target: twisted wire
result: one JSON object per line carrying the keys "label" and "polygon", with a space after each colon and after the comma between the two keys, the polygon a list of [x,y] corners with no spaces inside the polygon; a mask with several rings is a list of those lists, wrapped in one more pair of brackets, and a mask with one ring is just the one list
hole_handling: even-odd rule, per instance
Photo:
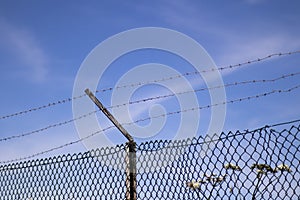
{"label": "twisted wire", "polygon": [[[211,72],[219,70],[219,71],[236,68],[238,67],[264,61],[265,60],[270,59],[274,57],[278,57],[296,54],[300,53],[300,50],[296,50],[298,51],[293,51],[281,53],[277,53],[271,54],[267,56],[252,60],[232,65],[224,66],[225,67],[220,67],[216,69],[213,68],[208,70],[203,70],[199,72],[197,71],[192,72],[188,72],[178,75],[168,77],[151,81],[135,83],[126,84],[121,86],[105,88],[106,89],[96,90],[95,93],[110,91],[114,89],[119,89],[123,88],[130,87],[140,86],[145,84],[156,83],[170,80],[180,78],[187,76],[204,73]],[[83,94],[72,98],[68,98],[36,107],[6,115],[0,116],[0,120],[1,120],[25,114],[43,109],[61,104],[63,104],[83,97],[87,94]]]}
{"label": "twisted wire", "polygon": [[270,79],[251,80],[238,82],[223,84],[225,85],[220,85],[212,87],[206,87],[198,89],[185,91],[181,92],[167,94],[165,95],[161,95],[153,97],[146,98],[128,102],[126,103],[115,105],[110,106],[107,108],[112,108],[124,106],[134,104],[150,101],[166,98],[174,96],[179,95],[190,93],[199,92],[207,90],[217,89],[226,87],[230,87],[235,86],[249,84],[261,83],[274,82],[284,79],[298,75],[300,75],[300,72],[295,72],[297,73],[286,74],[288,75],[283,75],[279,77],[271,79]]}
{"label": "twisted wire", "polygon": [[97,112],[98,111],[94,111],[80,116],[79,117],[68,120],[61,122],[49,125],[45,127],[28,132],[20,134],[18,134],[2,138],[0,138],[0,142],[5,141],[6,141],[23,137],[38,133],[44,131],[48,130],[48,129],[57,127],[62,126],[75,121],[81,119],[82,119],[91,115]]}
{"label": "twisted wire", "polygon": [[[158,118],[177,114],[187,112],[204,109],[213,107],[215,106],[224,105],[228,103],[232,103],[241,102],[247,100],[255,99],[271,95],[271,94],[280,93],[287,93],[300,88],[300,84],[295,86],[288,89],[281,89],[273,90],[269,92],[259,94],[241,98],[236,99],[222,102],[205,106],[194,107],[192,108],[181,110],[169,112],[168,113],[159,115],[136,120],[132,122],[121,123],[123,124],[121,125],[130,125],[141,122],[149,120],[154,118]],[[54,151],[60,149],[64,148],[71,145],[75,144],[92,137],[100,133],[104,132],[113,128],[115,128],[115,126],[108,126],[108,127],[92,133],[80,139],[66,143],[62,145],[48,149],[48,150],[43,151],[27,156],[5,161],[0,161],[0,164],[4,164],[14,162],[25,160],[38,156]]]}
{"label": "twisted wire", "polygon": [[[153,97],[145,98],[121,104],[109,106],[109,109],[122,107],[123,106],[141,103],[144,103],[150,101],[166,98],[174,96],[179,95],[196,92],[199,92],[207,90],[220,88],[224,87],[228,87],[242,85],[246,84],[263,83],[274,82],[291,77],[298,75],[300,75],[300,72],[296,72],[294,73],[293,73],[282,75],[278,77],[271,79],[251,80],[238,82],[230,83],[213,87],[208,88],[206,87],[198,89],[193,90],[167,94],[165,95],[161,95]],[[2,138],[0,138],[0,142],[23,137],[27,136],[44,131],[48,130],[48,129],[57,127],[65,125],[72,122],[76,121],[94,114],[100,110],[98,110],[80,116],[69,120],[49,125],[45,127],[39,129],[24,133],[10,136]]]}

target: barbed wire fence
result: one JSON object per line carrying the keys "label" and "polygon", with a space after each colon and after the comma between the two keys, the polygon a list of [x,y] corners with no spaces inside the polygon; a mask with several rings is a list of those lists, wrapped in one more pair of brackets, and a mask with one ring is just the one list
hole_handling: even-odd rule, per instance
{"label": "barbed wire fence", "polygon": [[[136,121],[122,123],[121,125],[130,125],[141,122],[146,121],[151,119],[174,115],[187,112],[191,112],[196,110],[209,109],[209,108],[225,104],[231,104],[239,102],[246,101],[253,99],[256,99],[264,97],[275,94],[287,93],[291,92],[300,88],[300,84],[295,86],[287,89],[277,89],[262,93],[253,95],[225,101],[226,102],[222,102],[215,104],[211,104],[203,106],[189,108],[184,110],[171,111],[165,114],[156,115],[135,120]],[[4,164],[14,162],[30,159],[60,149],[64,148],[68,146],[76,144],[97,135],[109,130],[115,128],[115,126],[111,125],[92,133],[90,133],[86,136],[76,140],[70,141],[61,145],[53,147],[49,149],[35,153],[30,155],[17,158],[9,160],[1,161],[0,160],[0,164]],[[43,131],[53,127],[60,126],[78,119],[80,119],[92,114],[96,113],[98,111],[93,111],[93,112],[86,114],[75,119],[73,119],[63,122],[57,123],[59,124],[50,125],[47,127],[18,135],[6,137],[7,138],[0,138],[0,142],[23,137]]]}
{"label": "barbed wire fence", "polygon": [[[215,86],[212,88],[205,87],[192,90],[175,93],[169,93],[156,96],[152,96],[139,99],[122,104],[109,106],[108,109],[137,104],[144,104],[148,102],[172,97],[189,93],[196,93],[212,89],[215,89],[223,87],[231,87],[250,84],[257,84],[274,83],[278,81],[291,78],[300,75],[300,72],[292,72],[294,73],[284,74],[272,78],[264,79],[255,79],[236,82],[226,83],[223,85]],[[300,85],[295,85],[288,88],[278,88],[257,94],[230,99],[224,102],[212,105],[208,104],[193,108],[168,112],[166,115],[172,115],[198,110],[207,109],[224,104],[231,104],[265,97],[270,95],[286,93],[292,92],[300,88]],[[90,116],[98,112],[99,110],[93,111],[74,118],[46,125],[33,130],[14,134],[3,134],[7,136],[0,136],[0,142],[7,142],[15,139],[19,139],[36,134],[43,133],[47,133],[46,130],[63,126]],[[113,128],[113,126],[109,126],[98,131],[91,133],[85,137],[77,140],[67,142],[58,146],[55,146],[45,150],[21,157],[8,160],[1,160],[0,164],[4,164],[12,162],[16,162],[28,159],[31,159],[37,156],[43,155],[48,153],[77,143]],[[0,120],[10,118],[40,110],[46,108],[73,101],[85,96],[85,94],[80,95],[80,96],[72,98],[68,98],[60,100],[37,107],[33,107],[27,110],[0,116]],[[263,57],[257,59],[217,68],[219,70],[225,70],[243,66],[254,63],[261,62],[268,59],[290,55],[299,54],[300,50],[296,51],[292,51],[283,53],[276,53]],[[128,83],[117,87],[116,89],[131,87],[151,83],[161,82],[192,75],[197,75],[200,73],[210,72],[210,69],[206,71],[198,72],[187,72],[182,74],[142,83]],[[149,120],[151,119],[148,117],[141,119],[139,119],[133,122],[125,123],[124,124],[128,125]],[[104,92],[112,90],[114,88],[106,88],[95,92]],[[155,118],[164,117],[165,115],[152,116]]]}
{"label": "barbed wire fence", "polygon": [[[251,131],[247,130],[226,133],[222,133],[219,137],[205,138],[201,137],[186,139],[178,141],[149,141],[137,145],[137,199],[248,199],[299,199],[300,193],[300,173],[299,169],[300,161],[300,119],[295,121],[262,127]],[[0,166],[0,195],[2,200],[21,199],[29,199],[33,200],[50,199],[126,199],[126,164],[125,160],[126,154],[126,144],[113,147],[102,148],[71,155],[63,155],[55,157],[9,164]],[[211,151],[206,151],[207,146],[213,147]]]}
{"label": "barbed wire fence", "polygon": [[[153,141],[137,144],[137,175],[137,199],[294,199],[298,199],[300,195],[299,156],[299,120],[291,122],[268,126],[251,131],[243,131],[231,132],[204,138],[200,137],[176,141]],[[126,158],[128,157],[127,144],[93,150],[81,153],[64,155],[49,158],[34,160],[28,160],[77,143],[114,128],[114,126],[108,126],[82,138],[29,155],[9,160],[0,161],[0,193],[1,199],[24,199],[28,200],[45,199],[126,199],[128,191],[126,168],[128,168]],[[251,84],[273,83],[300,75],[299,71],[271,78],[247,80],[229,83],[211,88],[203,88],[142,98],[119,105],[111,105],[108,109],[135,104],[141,104],[188,93],[195,93],[217,88]],[[143,118],[135,121],[122,123],[122,125],[129,125],[157,118],[198,110],[206,109],[224,104],[236,103],[276,94],[289,93],[300,88],[300,84],[282,88],[278,88],[257,94],[231,99],[215,104],[211,104],[180,110],[173,110],[165,114]],[[89,116],[99,111],[96,110],[78,117],[56,123],[34,130],[0,138],[0,142],[4,142],[22,138],[33,134],[42,133],[48,129],[62,126]],[[94,92],[104,92],[147,84],[167,81],[212,71],[208,70],[199,72],[189,72],[148,82],[130,83],[113,88],[105,88]],[[83,94],[76,97],[68,98],[18,112],[0,116],[0,120],[15,117],[73,101],[87,95]],[[218,68],[219,71],[228,70],[263,61],[272,58],[291,55],[300,53],[300,51],[277,53],[253,60]],[[285,126],[282,130],[277,130],[279,126]],[[212,151],[206,151],[207,147],[212,147]]]}
{"label": "barbed wire fence", "polygon": [[[207,73],[212,72],[216,70],[222,71],[227,70],[231,70],[235,68],[239,68],[245,66],[255,63],[266,61],[266,60],[278,57],[289,56],[297,54],[300,54],[300,50],[295,50],[297,51],[282,52],[270,54],[266,56],[252,60],[250,60],[243,62],[235,64],[225,66],[221,66],[216,69],[213,68],[208,70],[187,72],[184,73],[179,75],[166,77],[161,79],[154,80],[147,82],[128,83],[117,87],[110,87],[98,90],[95,91],[95,93],[111,91],[114,89],[119,89],[138,86],[147,84],[163,82],[165,81],[172,80],[185,77],[188,76],[194,75],[198,75],[202,73]],[[81,98],[86,96],[86,94],[83,94],[72,98],[70,97],[52,102],[42,105],[36,107],[32,107],[28,109],[17,112],[4,115],[0,116],[0,120],[2,120],[26,114],[44,109],[55,106],[67,103]],[[296,73],[288,75],[283,75],[283,77],[279,79],[290,77],[299,74],[299,72],[296,72]],[[256,82],[274,82],[279,78],[275,78],[275,80],[259,80]],[[248,84],[246,83],[238,83],[241,84]]]}
{"label": "barbed wire fence", "polygon": [[[129,105],[143,103],[156,100],[172,97],[179,95],[190,93],[195,93],[211,89],[215,89],[223,87],[229,87],[248,84],[267,83],[271,83],[284,79],[300,75],[300,72],[296,72],[294,73],[286,74],[270,79],[256,79],[238,82],[228,83],[224,85],[216,86],[212,88],[203,87],[203,88],[187,91],[175,93],[170,93],[168,94],[145,98],[140,99],[126,103],[118,105],[113,105],[108,107],[109,109]],[[84,118],[89,116],[98,112],[100,110],[95,110],[97,111],[90,112],[75,118],[53,124],[34,130],[22,133],[12,135],[5,137],[0,138],[0,142],[24,137],[39,133],[49,129],[65,125]],[[299,85],[292,88],[284,90],[280,90],[280,89],[270,91],[262,94],[258,94],[254,96],[249,96],[237,99],[234,99],[227,102],[221,102],[224,103],[232,103],[238,101],[243,101],[247,99],[260,98],[258,97],[267,96],[276,93],[278,93],[289,92],[299,88]],[[206,106],[202,106],[203,108],[198,108],[201,109],[208,107],[208,105]],[[51,105],[53,104],[48,104]]]}

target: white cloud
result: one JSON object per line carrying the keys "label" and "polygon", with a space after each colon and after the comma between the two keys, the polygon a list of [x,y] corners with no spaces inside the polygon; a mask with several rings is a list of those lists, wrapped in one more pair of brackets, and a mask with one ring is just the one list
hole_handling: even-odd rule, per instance
{"label": "white cloud", "polygon": [[225,41],[226,45],[225,44],[226,48],[221,48],[221,53],[215,57],[216,61],[218,65],[222,65],[236,64],[240,62],[244,62],[248,60],[261,58],[263,56],[274,53],[285,52],[296,50],[300,48],[300,39],[289,36],[285,34],[278,34],[276,35],[267,35],[259,37],[250,38],[248,37],[239,37],[235,36],[227,37],[227,41]]}
{"label": "white cloud", "polygon": [[[205,84],[203,80],[199,81],[199,77],[194,77],[187,80],[184,78],[179,79],[171,80],[168,81],[169,88],[167,88],[173,91],[175,95],[173,96],[146,101],[145,103],[133,104],[134,109],[130,109],[130,113],[131,119],[138,119],[142,114],[146,112],[154,105],[161,104],[173,98],[176,98],[176,93],[179,93],[179,97],[181,92],[193,91],[193,88],[197,88],[200,86],[205,86]],[[166,92],[166,89],[160,88],[155,88],[142,93],[138,96],[137,100],[153,97],[157,97],[167,95],[173,93],[171,92]],[[186,84],[177,84],[182,82],[184,82],[191,84],[189,88]],[[129,122],[123,119],[118,119],[120,120],[124,123],[125,122]],[[186,94],[190,94],[189,95],[194,93],[196,92],[192,92]]]}
{"label": "white cloud", "polygon": [[44,81],[47,75],[48,70],[47,68],[49,60],[43,49],[40,46],[37,40],[31,32],[27,30],[16,27],[10,24],[4,20],[0,18],[0,42],[6,46],[4,47],[14,54],[15,59],[22,63],[22,72],[25,68],[26,73],[22,75],[27,77],[24,78],[39,82]]}
{"label": "white cloud", "polygon": [[[211,55],[218,67],[236,64],[250,60],[257,59],[274,53],[294,51],[300,49],[300,38],[282,26],[282,30],[274,31],[260,31],[265,29],[265,27],[258,26],[256,31],[238,30],[225,27],[220,24],[211,23],[209,20],[205,20],[208,13],[196,12],[192,5],[171,5],[176,9],[171,9],[165,8],[167,12],[164,12],[165,20],[171,23],[175,24],[179,27],[185,27],[187,31],[188,29],[195,33],[212,35],[215,39],[216,45],[212,44],[206,47],[212,51]],[[249,3],[255,4],[263,2],[265,0],[249,0]],[[183,7],[188,10],[187,14],[180,12],[178,7]],[[222,76],[236,71],[237,69],[222,72]],[[268,29],[272,30],[272,25],[270,25]]]}
{"label": "white cloud", "polygon": [[[297,50],[300,48],[300,40],[297,34],[293,34],[299,29],[291,24],[282,24],[280,29],[277,24],[271,25],[275,22],[271,23],[270,19],[266,18],[261,21],[251,21],[251,18],[243,17],[240,20],[247,20],[243,22],[244,25],[249,24],[249,27],[256,27],[254,30],[237,24],[232,24],[227,21],[231,18],[225,19],[224,24],[220,24],[218,19],[223,16],[226,17],[225,13],[210,13],[200,4],[191,4],[193,3],[184,4],[180,2],[169,2],[163,1],[157,13],[165,22],[179,28],[179,30],[185,30],[192,33],[196,40],[201,39],[206,40],[208,34],[210,40],[214,41],[214,43],[209,43],[203,47],[209,49],[212,57],[218,65],[224,65],[235,64],[250,59],[256,59],[262,56],[274,53]],[[265,0],[243,0],[249,4],[257,4],[265,2]],[[142,11],[151,12],[152,10],[146,7]],[[239,20],[233,21],[239,23]]]}

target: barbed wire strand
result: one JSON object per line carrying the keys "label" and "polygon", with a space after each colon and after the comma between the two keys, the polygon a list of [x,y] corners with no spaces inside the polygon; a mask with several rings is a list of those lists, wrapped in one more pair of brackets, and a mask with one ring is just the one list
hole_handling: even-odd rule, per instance
{"label": "barbed wire strand", "polygon": [[24,114],[30,113],[31,112],[40,110],[46,108],[54,106],[61,104],[67,103],[68,102],[72,102],[70,101],[78,99],[84,96],[86,95],[84,94],[76,97],[63,99],[64,100],[59,100],[55,102],[50,103],[37,107],[31,108],[27,110],[25,110],[18,112],[6,115],[0,117],[0,120],[9,118]]}
{"label": "barbed wire strand", "polygon": [[[154,118],[158,118],[177,114],[187,112],[209,108],[216,106],[223,105],[231,103],[241,102],[247,100],[255,99],[271,95],[271,94],[280,93],[287,93],[300,88],[300,85],[297,85],[293,87],[288,89],[279,89],[268,92],[255,95],[236,99],[222,102],[205,106],[194,107],[188,109],[169,112],[168,113],[159,115],[136,120],[132,122],[126,122],[121,124],[124,125],[130,125],[141,122],[149,120]],[[43,151],[27,156],[5,161],[0,161],[0,164],[5,164],[13,162],[16,162],[33,158],[56,150],[61,149],[74,144],[81,142],[98,134],[104,132],[113,128],[115,128],[115,126],[109,126],[107,127],[77,140],[69,142],[65,144]]]}
{"label": "barbed wire strand", "polygon": [[[180,78],[187,76],[210,72],[216,71],[218,70],[222,71],[223,70],[231,69],[259,62],[276,57],[291,55],[300,53],[300,50],[296,50],[298,51],[293,51],[281,53],[277,53],[271,54],[267,56],[252,60],[232,65],[229,65],[224,67],[214,68],[207,70],[200,71],[188,72],[178,75],[168,77],[151,81],[135,83],[126,84],[121,86],[114,87],[110,87],[103,89],[94,91],[97,93],[102,92],[112,91],[114,89],[119,89],[129,87],[141,86],[142,85],[161,82],[175,79]],[[68,98],[36,107],[6,115],[0,116],[0,120],[1,120],[13,117],[20,115],[25,114],[43,109],[61,104],[63,104],[83,97],[87,95],[85,94],[81,94],[83,95],[75,96],[77,97]]]}
{"label": "barbed wire strand", "polygon": [[[162,82],[179,78],[186,77],[184,76],[197,75],[203,73],[213,72],[218,70],[223,71],[221,70],[232,69],[238,67],[255,63],[259,62],[278,56],[284,56],[296,54],[300,53],[300,50],[296,50],[298,51],[294,51],[282,53],[277,53],[271,54],[267,56],[260,58],[232,65],[229,65],[224,67],[220,67],[216,69],[214,68],[212,68],[208,70],[203,70],[199,72],[199,71],[188,72],[181,74],[168,77],[160,79],[149,81],[136,83],[126,84],[119,86],[115,87],[115,89],[119,89],[123,88],[139,86],[147,84],[156,83]],[[114,89],[114,87],[109,88],[100,90],[96,90],[96,94],[98,92],[103,92]]]}
{"label": "barbed wire strand", "polygon": [[[272,79],[268,79],[252,80],[238,82],[230,83],[213,87],[206,87],[198,89],[193,90],[174,93],[152,97],[136,100],[121,104],[109,106],[108,109],[117,108],[128,105],[143,103],[160,99],[189,93],[205,91],[205,90],[216,89],[224,87],[228,87],[241,85],[248,84],[262,83],[275,82],[285,78],[292,77],[298,75],[300,75],[300,72],[296,72],[294,73],[286,74]],[[2,138],[0,138],[0,142],[19,138],[27,136],[44,131],[48,130],[48,129],[57,127],[62,126],[89,116],[99,111],[100,110],[98,110],[80,116],[66,121],[55,123],[39,129],[24,133],[14,135]]]}
{"label": "barbed wire strand", "polygon": [[5,141],[6,141],[23,137],[27,136],[44,131],[48,130],[48,129],[57,127],[62,126],[75,121],[78,120],[82,119],[91,115],[99,111],[94,111],[80,116],[79,117],[64,121],[49,125],[45,127],[28,132],[20,134],[18,134],[2,138],[0,138],[0,142]]}
{"label": "barbed wire strand", "polygon": [[[251,80],[239,82],[236,82],[218,86],[208,88],[204,88],[188,91],[186,91],[164,95],[136,100],[137,101],[131,101],[127,103],[115,105],[107,107],[107,108],[111,109],[112,108],[124,106],[132,104],[135,104],[159,99],[163,98],[167,98],[172,96],[185,94],[187,93],[198,92],[206,90],[215,89],[223,87],[238,86],[238,85],[256,83],[262,83],[273,82],[289,77],[295,76],[300,74],[300,72],[295,72],[297,73],[286,74],[288,75],[283,75],[279,77],[271,79]],[[98,112],[98,110],[80,116],[76,118],[62,122],[61,122],[54,124],[32,131],[29,132],[11,136],[3,138],[0,138],[0,142],[18,138],[31,135],[35,133],[41,132],[49,129],[52,128],[64,125],[72,122],[89,116],[97,112]]]}
{"label": "barbed wire strand", "polygon": [[271,79],[270,79],[251,80],[238,82],[230,83],[226,84],[212,87],[206,87],[198,89],[185,91],[181,92],[167,94],[154,97],[152,97],[136,100],[121,104],[109,106],[108,108],[112,108],[124,106],[128,105],[133,104],[155,100],[166,98],[174,96],[179,95],[190,93],[203,91],[208,90],[216,89],[234,86],[249,84],[262,83],[274,82],[284,79],[298,75],[300,75],[300,72],[295,72],[297,73],[286,74],[288,75],[283,75],[279,77]]}
{"label": "barbed wire strand", "polygon": [[[236,99],[222,102],[220,103],[212,104],[204,106],[195,107],[183,110],[181,110],[170,112],[166,114],[163,114],[155,116],[149,117],[142,119],[137,120],[133,122],[134,123],[136,123],[146,121],[154,118],[158,118],[163,117],[167,115],[179,114],[180,113],[187,112],[204,109],[222,105],[235,103],[237,102],[241,102],[247,100],[255,99],[271,95],[271,94],[280,93],[286,93],[300,88],[300,84],[285,90],[273,90],[269,92],[259,94]],[[121,125],[131,125],[132,123],[132,122],[127,122],[129,123],[124,123]]]}

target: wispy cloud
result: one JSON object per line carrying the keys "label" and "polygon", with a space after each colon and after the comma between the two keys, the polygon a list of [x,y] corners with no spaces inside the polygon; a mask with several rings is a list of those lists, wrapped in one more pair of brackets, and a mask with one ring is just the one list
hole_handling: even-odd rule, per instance
{"label": "wispy cloud", "polygon": [[14,54],[13,57],[21,63],[22,71],[25,70],[26,72],[23,78],[29,79],[38,82],[40,82],[45,80],[48,72],[48,68],[49,60],[47,56],[37,40],[31,32],[27,30],[16,27],[4,20],[0,18],[0,39],[1,43],[5,44],[5,48]]}
{"label": "wispy cloud", "polygon": [[255,59],[259,58],[268,54],[296,50],[300,48],[300,39],[290,36],[286,34],[268,35],[253,38],[237,37],[238,36],[227,37],[226,46],[225,44],[226,48],[221,49],[222,53],[216,56],[216,61],[218,65],[223,65],[234,64],[245,61],[245,59]]}
{"label": "wispy cloud", "polygon": [[[177,97],[177,96],[184,95],[180,93],[191,91],[188,95],[193,94],[193,88],[197,88],[200,86],[205,86],[205,85],[204,81],[200,80],[199,82],[199,77],[193,77],[188,80],[184,78],[173,80],[168,81],[168,88],[173,92],[167,92],[166,89],[162,88],[157,88],[155,87],[151,89],[141,93],[136,97],[137,100],[149,98],[162,96],[174,93],[174,96],[167,97],[154,99],[150,101],[145,101],[144,103],[134,104],[133,105],[134,109],[130,109],[130,115],[133,120],[138,119],[139,119],[142,114],[147,112],[148,110],[149,112],[149,107],[153,107],[152,106],[157,104],[161,104]],[[123,123],[128,121],[127,117],[124,114],[124,118],[120,118],[119,120]],[[188,83],[191,85],[189,86],[186,84],[181,84],[183,83]],[[122,98],[125,99],[127,98]],[[122,102],[125,103],[127,102]]]}
{"label": "wispy cloud", "polygon": [[[219,24],[219,19],[222,15],[226,16],[226,10],[215,13],[210,13],[200,4],[191,3],[185,4],[176,1],[170,3],[163,0],[156,14],[167,23],[173,26],[187,31],[193,34],[192,37],[202,38],[204,42],[208,34],[210,39],[215,38],[213,42],[207,43],[205,47],[210,50],[211,55],[218,65],[234,64],[237,62],[245,61],[245,59],[256,59],[267,54],[280,52],[281,51],[287,51],[298,50],[300,47],[300,40],[298,36],[292,33],[299,32],[299,28],[282,22],[277,24],[271,23],[267,17],[264,21],[256,21],[250,17],[251,13],[245,13],[240,20],[241,25],[232,25],[230,20],[233,20],[229,17],[225,18],[223,24]],[[265,0],[246,0],[243,2],[250,4],[257,4],[265,2]],[[149,8],[146,7],[142,8],[144,12],[154,12]],[[256,30],[249,28],[254,26]],[[237,19],[236,23],[240,23]],[[248,23],[249,27],[245,27]]]}

